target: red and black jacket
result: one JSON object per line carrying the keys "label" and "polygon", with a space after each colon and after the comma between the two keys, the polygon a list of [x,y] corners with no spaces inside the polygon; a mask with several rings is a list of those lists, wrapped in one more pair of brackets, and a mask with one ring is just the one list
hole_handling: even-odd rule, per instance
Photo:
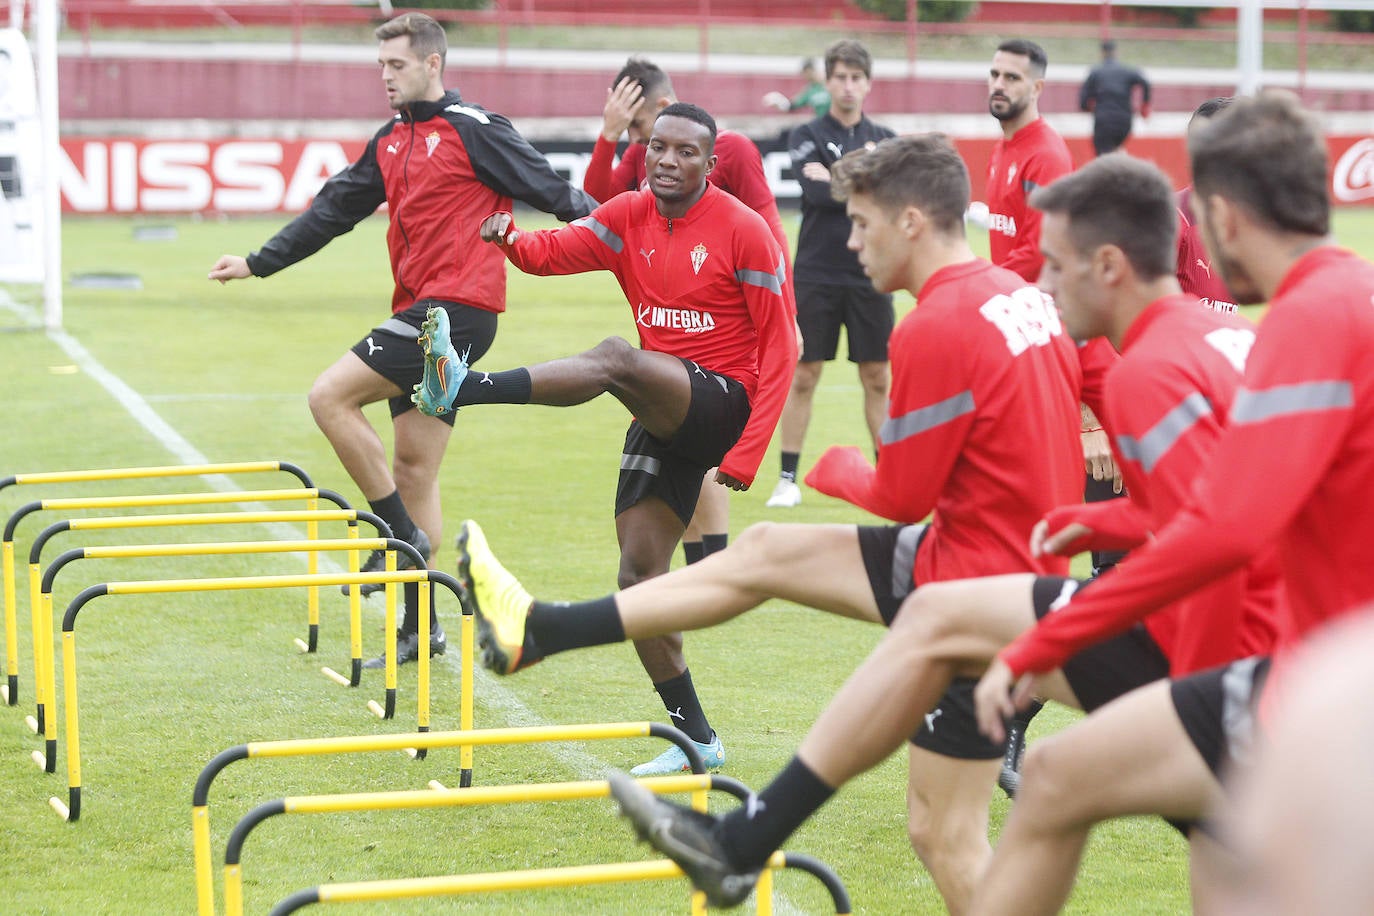
{"label": "red and black jacket", "polygon": [[397,314],[419,300],[433,298],[463,303],[497,313],[505,310],[505,258],[498,246],[482,243],[477,235],[481,221],[497,210],[509,210],[514,198],[568,222],[594,210],[596,201],[558,176],[544,157],[523,138],[505,117],[463,102],[458,92],[450,89],[439,101],[415,103],[376,133],[358,160],[329,179],[305,211],[247,258],[253,274],[262,278],[307,257],[375,211],[384,201],[389,207],[388,245],[395,285],[391,311]]}

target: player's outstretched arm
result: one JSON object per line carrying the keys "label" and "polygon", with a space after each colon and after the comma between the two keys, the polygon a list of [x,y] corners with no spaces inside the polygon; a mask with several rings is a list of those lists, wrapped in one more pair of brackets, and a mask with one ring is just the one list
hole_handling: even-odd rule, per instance
{"label": "player's outstretched arm", "polygon": [[241,256],[227,254],[220,257],[211,268],[208,274],[208,279],[219,281],[222,285],[233,279],[241,279],[253,276],[246,259]]}

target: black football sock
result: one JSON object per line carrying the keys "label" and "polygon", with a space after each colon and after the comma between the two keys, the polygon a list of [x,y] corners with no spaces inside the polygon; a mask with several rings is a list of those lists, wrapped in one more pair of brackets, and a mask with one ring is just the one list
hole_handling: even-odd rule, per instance
{"label": "black football sock", "polygon": [[799,465],[800,452],[781,451],[781,471],[780,475],[781,479],[795,482]]}
{"label": "black football sock", "polygon": [[621,642],[626,638],[613,595],[588,601],[571,603],[534,602],[526,623],[525,658],[543,657],[571,649]]}
{"label": "black football sock", "polygon": [[742,871],[752,871],[762,867],[771,855],[799,827],[834,794],[835,789],[829,786],[795,755],[773,781],[745,804],[731,811],[722,818],[719,835],[730,861]]}
{"label": "black football sock", "polygon": [[372,512],[383,520],[391,529],[393,537],[413,543],[416,530],[416,526],[407,511],[398,491],[394,490],[389,495],[378,500],[369,500],[369,506]]}
{"label": "black football sock", "polygon": [[476,404],[529,404],[531,397],[531,381],[528,369],[519,368],[489,373],[470,369],[460,386],[454,401],[454,407]]}
{"label": "black football sock", "polygon": [[725,534],[704,534],[702,540],[703,556],[707,556],[725,549],[728,545],[729,534]]}
{"label": "black football sock", "polygon": [[702,709],[692,681],[690,671],[684,671],[682,674],[663,682],[654,684],[654,688],[660,696],[669,715],[672,725],[682,731],[698,744],[706,744],[710,742],[714,733],[710,727]]}
{"label": "black football sock", "polygon": [[682,541],[682,548],[686,565],[691,565],[701,560],[705,555],[702,541]]}
{"label": "black football sock", "polygon": [[[417,610],[419,602],[419,584],[412,582],[403,583],[404,616],[400,628],[401,632],[407,634],[418,633],[419,628]],[[438,624],[437,615],[435,611],[435,584],[431,582],[429,607],[430,617],[430,630],[432,638]]]}

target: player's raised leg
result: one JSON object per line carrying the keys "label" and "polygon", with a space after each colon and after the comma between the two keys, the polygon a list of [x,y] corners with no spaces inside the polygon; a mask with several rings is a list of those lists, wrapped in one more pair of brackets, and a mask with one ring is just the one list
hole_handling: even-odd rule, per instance
{"label": "player's raised leg", "polygon": [[497,559],[476,521],[464,521],[459,538],[459,576],[468,585],[464,597],[475,614],[484,648],[484,664],[500,673],[511,673],[549,655],[583,647],[709,627],[727,621],[775,596],[872,623],[881,621],[858,547],[857,530],[854,526],[757,524],[748,529],[728,548],[692,565],[639,583],[618,593],[584,602],[537,602]]}

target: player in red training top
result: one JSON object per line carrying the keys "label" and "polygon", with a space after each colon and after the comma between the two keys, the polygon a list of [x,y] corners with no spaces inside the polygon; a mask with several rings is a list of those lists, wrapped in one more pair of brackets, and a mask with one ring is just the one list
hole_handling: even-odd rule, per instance
{"label": "player in red training top", "polygon": [[[645,151],[654,119],[665,106],[677,101],[670,78],[660,67],[643,57],[631,56],[613,79],[603,110],[603,128],[596,141],[583,183],[587,192],[603,203],[620,193],[647,188]],[[759,149],[747,136],[727,130],[719,132],[714,151],[718,161],[708,178],[712,184],[733,195],[763,217],[786,256],[790,248],[778,208],[765,176]],[[690,564],[728,545],[729,509],[728,491],[714,483],[708,474],[699,499],[696,513],[683,538],[683,557]],[[636,769],[636,775],[661,775],[679,770],[683,759],[673,745],[658,760]],[[654,684],[668,683],[672,695],[664,697],[665,706],[672,715],[683,700],[670,686],[683,672],[659,671]],[[613,165],[616,143],[626,133],[631,143],[619,163]],[[795,312],[795,299],[789,256],[788,280],[783,293]],[[700,705],[693,695],[688,702]]]}
{"label": "player in red training top", "polygon": [[[718,466],[716,482],[741,491],[752,483],[785,401],[797,353],[793,314],[783,293],[786,280],[783,253],[758,215],[705,180],[715,163],[710,147],[716,131],[714,120],[699,107],[678,102],[660,111],[648,148],[649,190],[620,195],[564,229],[533,232],[517,230],[509,213],[491,216],[481,226],[482,239],[499,244],[511,262],[527,272],[546,275],[612,270],[633,309],[641,348],[614,337],[582,355],[508,372],[468,373],[460,354],[442,346],[443,334],[427,326],[426,378],[415,397],[423,413],[441,413],[468,403],[525,403],[569,407],[610,391],[635,417],[627,434],[616,498],[616,522],[621,552],[619,582],[622,588],[667,571],[673,550],[692,516],[706,470]],[[723,763],[723,748],[697,703],[678,634],[665,634],[636,643],[642,662],[677,716],[674,723],[693,738],[716,767]]]}
{"label": "player in red training top", "polygon": [[[444,26],[423,13],[409,11],[376,28],[381,81],[394,115],[367,143],[358,159],[326,181],[308,208],[248,257],[225,254],[211,267],[209,278],[220,282],[270,276],[312,255],[387,204],[387,245],[394,283],[388,316],[316,378],[307,397],[311,414],[373,512],[387,523],[393,536],[414,544],[429,563],[432,545],[443,542],[438,472],[451,434],[452,416],[437,422],[414,411],[409,394],[422,372],[422,355],[414,344],[428,308],[444,303],[456,347],[468,347],[474,363],[491,347],[506,300],[506,266],[498,253],[467,242],[473,230],[493,209],[509,207],[514,198],[567,221],[590,214],[596,203],[589,195],[569,185],[506,119],[445,88],[444,73],[448,47]],[[419,583],[403,585],[405,614],[397,636],[397,665],[419,658]],[[362,409],[381,400],[389,404],[394,436],[390,468],[386,447]],[[448,643],[430,601],[430,655],[444,654]],[[364,572],[382,571],[386,554],[377,549],[363,563]],[[384,589],[384,584],[362,584],[363,596]],[[383,656],[368,660],[364,668],[383,668]],[[402,569],[411,561],[398,553]]]}
{"label": "player in red training top", "polygon": [[[535,602],[474,535],[464,562],[481,627],[491,651],[487,663],[506,673],[567,649],[714,625],[777,597],[868,622],[891,624],[904,597],[920,582],[1013,572],[1066,573],[1064,558],[1031,556],[1025,535],[1044,511],[1076,498],[1081,484],[1077,435],[1078,359],[1049,299],[1017,276],[974,256],[963,233],[969,186],[966,166],[946,138],[928,135],[889,139],[841,158],[832,168],[832,185],[846,200],[853,227],[848,242],[878,290],[916,292],[918,304],[894,329],[891,350],[893,381],[876,469],[858,448],[830,448],[805,480],[808,484],[900,524],[890,527],[778,524],[752,526],[730,547],[701,562],[604,598],[568,605]],[[912,839],[952,909],[961,909],[987,856],[987,807],[1003,748],[976,735],[965,681],[944,698],[933,729],[912,727],[909,803]],[[751,873],[843,780],[851,747],[844,741],[807,747],[762,798],[755,820],[729,819],[723,828],[730,873]],[[753,881],[723,891],[707,878],[702,885],[713,901],[736,899]]]}
{"label": "player in red training top", "polygon": [[[1204,246],[1200,226],[1194,221],[1191,210],[1192,186],[1186,186],[1177,192],[1177,206],[1180,221],[1177,260],[1177,274],[1182,291],[1199,297],[1205,306],[1219,312],[1236,313],[1239,307],[1231,300],[1231,295],[1218,272],[1213,271],[1210,258]],[[1232,97],[1217,97],[1205,101],[1196,108],[1189,122],[1188,133],[1207,122],[1231,104]]]}
{"label": "player in red training top", "polygon": [[[1282,560],[1284,609],[1274,670],[1265,698],[1280,690],[1285,649],[1331,618],[1343,616],[1374,598],[1374,568],[1365,555],[1374,535],[1374,374],[1367,357],[1374,342],[1374,266],[1331,243],[1326,146],[1318,121],[1287,93],[1240,99],[1190,138],[1195,212],[1212,256],[1238,303],[1270,301],[1270,308],[1247,360],[1244,383],[1216,452],[1185,509],[1128,563],[1074,599],[1003,651],[978,688],[979,718],[994,733],[1001,716],[1023,697],[1033,676],[1054,667],[1060,633],[1077,619],[1149,611],[1249,563],[1260,551],[1276,545]],[[1092,811],[1081,785],[1064,794],[1061,779],[1041,779],[1043,791],[1054,793],[1064,817],[1053,856],[1031,852],[1034,830],[1014,810],[991,873],[980,888],[990,910],[1040,911],[1027,905],[1028,887],[1046,893],[1043,909],[1050,912],[1071,886],[1082,838],[1095,820],[1131,813],[1164,812],[1175,818],[1197,818],[1226,802],[1216,774],[1247,759],[1256,728],[1252,707],[1269,665],[1252,658],[1173,682],[1167,715],[1145,718],[1138,707],[1132,724],[1139,739],[1151,734],[1150,754],[1164,771],[1127,805]]]}
{"label": "player in red training top", "polygon": [[991,260],[1033,282],[1038,278],[1043,259],[1039,249],[1040,215],[1026,204],[1032,190],[1045,186],[1072,170],[1072,160],[1064,140],[1039,114],[1037,101],[1043,89],[1048,56],[1038,44],[1024,39],[1012,39],[999,44],[989,72],[989,113],[1000,122],[1003,136],[994,146],[989,165],[986,189]]}

